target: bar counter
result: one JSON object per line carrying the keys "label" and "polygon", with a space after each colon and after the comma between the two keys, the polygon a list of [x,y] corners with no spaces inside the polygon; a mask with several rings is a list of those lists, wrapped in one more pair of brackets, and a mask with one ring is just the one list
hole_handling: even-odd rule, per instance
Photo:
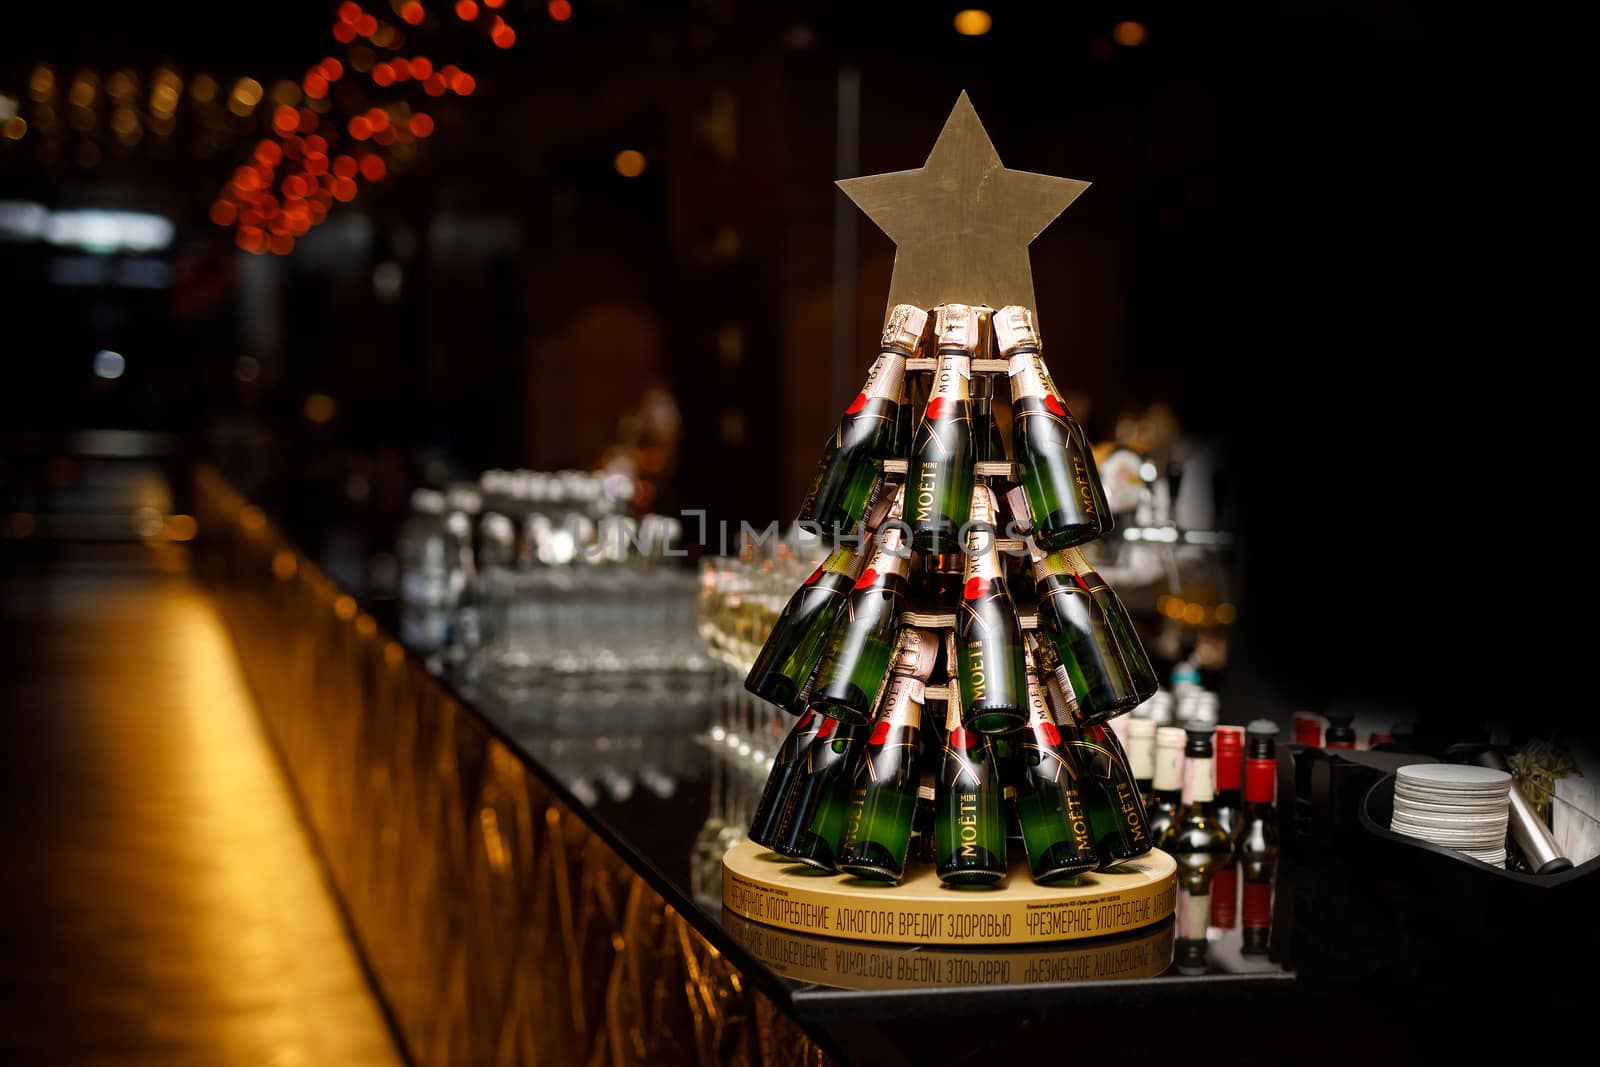
{"label": "bar counter", "polygon": [[[1450,973],[1460,914],[1436,907],[1407,910],[1404,891],[1381,904],[1387,919],[1407,923],[1398,943],[1349,869],[1349,857],[1371,852],[1427,886],[1453,884],[1460,866],[1315,817],[1369,787],[1383,769],[1310,755],[1280,764],[1280,799],[1318,778],[1311,801],[1282,805],[1288,843],[1276,879],[1269,958],[1240,953],[1238,929],[1213,928],[1199,954],[1175,950],[1173,919],[1127,935],[1051,945],[961,949],[846,942],[760,926],[721,908],[721,856],[736,835],[713,817],[737,773],[701,724],[714,691],[675,698],[576,688],[536,693],[514,707],[468,701],[439,680],[214,471],[199,472],[197,567],[217,597],[265,719],[373,982],[415,1064],[944,1064],[1068,1055],[1190,1055],[1197,1031],[1249,1017],[1262,1052],[1348,1003],[1356,984]],[[1347,1040],[1395,1051],[1406,1027],[1375,1022]],[[610,752],[637,772],[608,783],[603,773],[573,787],[575,765],[605,766]],[[1563,913],[1582,913],[1574,894],[1565,894]]]}

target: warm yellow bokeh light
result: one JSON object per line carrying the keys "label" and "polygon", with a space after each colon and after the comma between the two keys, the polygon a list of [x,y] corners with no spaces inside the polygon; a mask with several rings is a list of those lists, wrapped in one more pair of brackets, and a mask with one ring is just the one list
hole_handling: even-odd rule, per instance
{"label": "warm yellow bokeh light", "polygon": [[306,397],[303,406],[303,414],[308,421],[319,424],[324,424],[332,420],[337,410],[337,405],[332,397],[323,393],[315,393]]}
{"label": "warm yellow bokeh light", "polygon": [[1236,618],[1236,608],[1230,603],[1219,603],[1215,610],[1215,616],[1217,623],[1225,625],[1232,624]]}
{"label": "warm yellow bokeh light", "polygon": [[167,517],[165,523],[165,533],[168,539],[173,541],[184,542],[192,540],[198,532],[198,526],[196,520],[191,516],[184,514],[175,514]]}
{"label": "warm yellow bokeh light", "polygon": [[614,158],[614,166],[617,173],[623,177],[632,178],[640,175],[646,170],[646,158],[641,152],[631,149],[619,151]]}
{"label": "warm yellow bokeh light", "polygon": [[992,27],[992,18],[987,11],[980,9],[965,9],[955,14],[953,22],[956,32],[965,36],[980,36],[988,33]]}
{"label": "warm yellow bokeh light", "polygon": [[1204,621],[1205,615],[1205,608],[1201,605],[1197,603],[1190,603],[1184,608],[1183,615],[1183,620],[1190,625],[1197,625]]}
{"label": "warm yellow bokeh light", "polygon": [[1136,21],[1124,21],[1116,24],[1113,29],[1112,34],[1117,44],[1127,47],[1134,47],[1143,44],[1147,38],[1147,29],[1144,24]]}

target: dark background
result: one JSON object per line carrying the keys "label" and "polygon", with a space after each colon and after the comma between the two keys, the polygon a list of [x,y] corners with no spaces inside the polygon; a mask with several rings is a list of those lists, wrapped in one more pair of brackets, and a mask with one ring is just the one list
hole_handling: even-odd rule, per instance
{"label": "dark background", "polygon": [[[1561,27],[1534,16],[1486,36],[1413,3],[1297,3],[1222,10],[1167,3],[992,4],[994,31],[976,39],[951,32],[952,4],[579,3],[565,25],[512,0],[518,46],[505,54],[455,26],[441,3],[416,45],[477,74],[477,94],[429,105],[439,125],[410,168],[364,190],[284,258],[242,255],[205,212],[253,137],[195,159],[179,134],[89,167],[43,164],[24,142],[0,146],[0,198],[138,206],[178,221],[172,291],[85,293],[48,284],[47,250],[0,243],[5,292],[0,424],[7,431],[115,424],[182,431],[202,454],[240,445],[246,483],[307,524],[352,505],[321,489],[360,463],[375,488],[363,511],[391,523],[432,461],[462,469],[592,464],[651,380],[675,395],[686,427],[666,506],[707,507],[712,518],[787,519],[838,404],[854,390],[882,311],[893,247],[860,216],[850,300],[836,300],[837,104],[842,69],[860,74],[859,174],[919,166],[959,90],[968,90],[1007,166],[1093,180],[1094,185],[1033,247],[1037,293],[1057,379],[1087,395],[1091,434],[1108,436],[1117,415],[1163,399],[1191,433],[1225,439],[1241,591],[1228,698],[1253,711],[1350,703],[1424,713],[1424,728],[1511,712],[1527,726],[1568,716],[1553,650],[1527,652],[1538,615],[1519,551],[1542,506],[1530,501],[1525,463],[1550,420],[1514,384],[1532,379],[1544,270],[1514,247],[1562,200],[1542,157],[1563,127],[1528,79]],[[21,94],[34,62],[149,72],[157,62],[270,84],[341,50],[327,35],[333,5],[26,5],[0,38],[0,93]],[[129,372],[111,388],[87,374],[88,356],[111,338],[129,355]],[[370,273],[387,259],[403,266],[402,299],[380,303]],[[301,418],[301,399],[315,391],[337,399],[338,417],[319,426]],[[834,329],[843,320],[858,352],[849,375],[834,374]],[[630,181],[611,169],[619,148],[642,150],[648,170]],[[1135,18],[1149,29],[1141,46],[1114,45],[1111,27]],[[234,373],[241,354],[260,361],[259,386],[243,391]]]}

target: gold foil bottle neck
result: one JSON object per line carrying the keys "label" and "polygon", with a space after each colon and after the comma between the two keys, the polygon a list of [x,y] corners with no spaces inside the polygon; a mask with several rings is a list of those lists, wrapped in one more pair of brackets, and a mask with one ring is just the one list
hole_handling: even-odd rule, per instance
{"label": "gold foil bottle neck", "polygon": [[1032,311],[1020,305],[1010,305],[993,313],[992,320],[994,334],[997,346],[1002,358],[1008,358],[1017,352],[1036,352],[1042,347]]}
{"label": "gold foil bottle neck", "polygon": [[931,674],[938,656],[939,646],[938,638],[933,632],[913,627],[904,627],[899,632],[891,662],[891,674],[917,677],[925,682]]}
{"label": "gold foil bottle neck", "polygon": [[980,323],[978,312],[967,304],[946,304],[937,308],[936,317],[937,342],[940,350],[959,349],[970,356],[976,349],[979,341]]}
{"label": "gold foil bottle neck", "polygon": [[891,308],[887,316],[880,343],[880,348],[897,350],[907,355],[914,354],[918,347],[928,319],[928,312],[911,304],[899,304]]}
{"label": "gold foil bottle neck", "polygon": [[996,524],[998,508],[992,489],[985,485],[976,485],[973,490],[969,514],[970,522],[975,526],[988,526],[992,531]]}
{"label": "gold foil bottle neck", "polygon": [[902,675],[891,677],[883,717],[891,726],[907,726],[920,729],[922,708],[925,700],[925,683],[922,679]]}
{"label": "gold foil bottle neck", "polygon": [[946,633],[947,669],[947,704],[946,727],[947,733],[961,728],[963,716],[962,700],[956,666],[958,662],[956,637],[953,630]]}

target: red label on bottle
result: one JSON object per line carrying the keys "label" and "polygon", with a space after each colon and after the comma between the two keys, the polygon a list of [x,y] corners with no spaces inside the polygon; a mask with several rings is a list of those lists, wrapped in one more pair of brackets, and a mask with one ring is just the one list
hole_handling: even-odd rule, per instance
{"label": "red label on bottle", "polygon": [[818,740],[825,740],[831,736],[838,724],[838,720],[829,717],[825,718],[816,735]]}
{"label": "red label on bottle", "polygon": [[819,565],[815,571],[805,580],[804,584],[809,585],[814,583],[821,577],[825,570],[825,565]]}
{"label": "red label on bottle", "polygon": [[1245,799],[1250,802],[1273,803],[1275,796],[1277,769],[1275,759],[1253,758],[1246,761],[1245,789]]}
{"label": "red label on bottle", "polygon": [[967,731],[962,727],[958,726],[950,732],[950,740],[953,747],[960,751],[969,751],[975,742],[974,735]]}
{"label": "red label on bottle", "polygon": [[858,413],[865,405],[868,399],[865,393],[858,393],[854,399],[847,408],[845,414],[850,415]]}
{"label": "red label on bottle", "polygon": [[1236,727],[1219,727],[1216,733],[1216,784],[1218,790],[1237,790],[1241,788],[1243,768],[1243,730]]}
{"label": "red label on bottle", "polygon": [[1237,868],[1231,865],[1216,871],[1212,886],[1210,912],[1210,925],[1223,929],[1232,929],[1236,925],[1238,888],[1237,883]]}
{"label": "red label on bottle", "polygon": [[965,599],[974,600],[982,598],[988,590],[988,580],[984,578],[975,576],[966,582],[963,594]]}
{"label": "red label on bottle", "polygon": [[1057,728],[1053,723],[1047,721],[1041,721],[1038,725],[1038,729],[1041,735],[1053,746],[1060,744],[1060,736]]}
{"label": "red label on bottle", "polygon": [[1265,929],[1270,927],[1272,914],[1272,887],[1270,882],[1264,881],[1259,882],[1246,880],[1243,889],[1243,919],[1245,927],[1253,929]]}
{"label": "red label on bottle", "polygon": [[869,739],[869,744],[873,746],[881,746],[887,739],[891,729],[891,724],[887,719],[878,721]]}
{"label": "red label on bottle", "polygon": [[946,402],[945,397],[934,397],[928,403],[926,410],[926,419],[930,421],[937,421],[943,414]]}
{"label": "red label on bottle", "polygon": [[1047,394],[1044,401],[1046,406],[1053,414],[1063,417],[1070,417],[1070,413],[1063,403],[1056,396]]}
{"label": "red label on bottle", "polygon": [[815,716],[814,712],[807,710],[799,722],[797,729],[802,730],[808,729]]}
{"label": "red label on bottle", "polygon": [[1352,741],[1329,741],[1323,747],[1330,749],[1343,749],[1352,750],[1356,747]]}
{"label": "red label on bottle", "polygon": [[873,585],[879,578],[878,572],[874,569],[869,567],[862,575],[856,583],[854,588],[858,590],[867,588]]}
{"label": "red label on bottle", "polygon": [[1293,737],[1295,742],[1315,746],[1322,746],[1322,724],[1318,717],[1304,713],[1296,713],[1293,719]]}

